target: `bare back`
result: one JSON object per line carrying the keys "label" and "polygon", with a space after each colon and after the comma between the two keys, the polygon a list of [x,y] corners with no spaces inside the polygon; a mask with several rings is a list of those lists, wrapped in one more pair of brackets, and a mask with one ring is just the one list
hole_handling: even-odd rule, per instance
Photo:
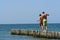
{"label": "bare back", "polygon": [[42,19],[47,19],[47,14],[42,14]]}

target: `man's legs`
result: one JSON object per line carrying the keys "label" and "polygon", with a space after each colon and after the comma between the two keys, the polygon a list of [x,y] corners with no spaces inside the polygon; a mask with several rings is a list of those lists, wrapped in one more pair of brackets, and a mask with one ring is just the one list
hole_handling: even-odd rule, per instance
{"label": "man's legs", "polygon": [[44,30],[43,28],[43,32],[47,32],[47,26],[43,26]]}
{"label": "man's legs", "polygon": [[45,19],[43,19],[43,31],[46,32],[47,30],[47,20]]}
{"label": "man's legs", "polygon": [[47,31],[47,26],[44,26],[44,31]]}

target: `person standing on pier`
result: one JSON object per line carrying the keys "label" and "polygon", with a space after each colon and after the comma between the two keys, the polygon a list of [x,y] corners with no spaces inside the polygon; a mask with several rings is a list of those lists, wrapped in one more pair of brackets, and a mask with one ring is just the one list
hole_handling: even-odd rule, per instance
{"label": "person standing on pier", "polygon": [[40,29],[42,32],[43,28],[43,20],[41,15],[40,13],[39,17]]}
{"label": "person standing on pier", "polygon": [[41,17],[42,15],[43,23],[43,30],[44,32],[47,31],[47,16],[49,16],[49,14],[47,14],[44,12],[42,12]]}

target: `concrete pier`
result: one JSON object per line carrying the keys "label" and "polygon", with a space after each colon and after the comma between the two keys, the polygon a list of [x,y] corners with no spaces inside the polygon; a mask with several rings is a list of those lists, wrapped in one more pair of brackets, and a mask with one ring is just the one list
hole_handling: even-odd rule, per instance
{"label": "concrete pier", "polygon": [[43,32],[36,30],[17,30],[13,29],[15,30],[11,30],[11,34],[14,35],[25,35],[37,37],[44,38],[51,38],[52,40],[52,38],[56,39],[60,39],[60,32]]}

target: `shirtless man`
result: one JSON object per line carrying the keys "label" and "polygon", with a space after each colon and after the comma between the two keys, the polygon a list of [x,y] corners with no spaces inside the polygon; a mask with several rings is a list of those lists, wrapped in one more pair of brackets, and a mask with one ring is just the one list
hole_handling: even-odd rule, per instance
{"label": "shirtless man", "polygon": [[41,17],[43,21],[43,27],[44,31],[47,31],[47,16],[50,16],[47,14],[44,13],[46,12],[42,12]]}

